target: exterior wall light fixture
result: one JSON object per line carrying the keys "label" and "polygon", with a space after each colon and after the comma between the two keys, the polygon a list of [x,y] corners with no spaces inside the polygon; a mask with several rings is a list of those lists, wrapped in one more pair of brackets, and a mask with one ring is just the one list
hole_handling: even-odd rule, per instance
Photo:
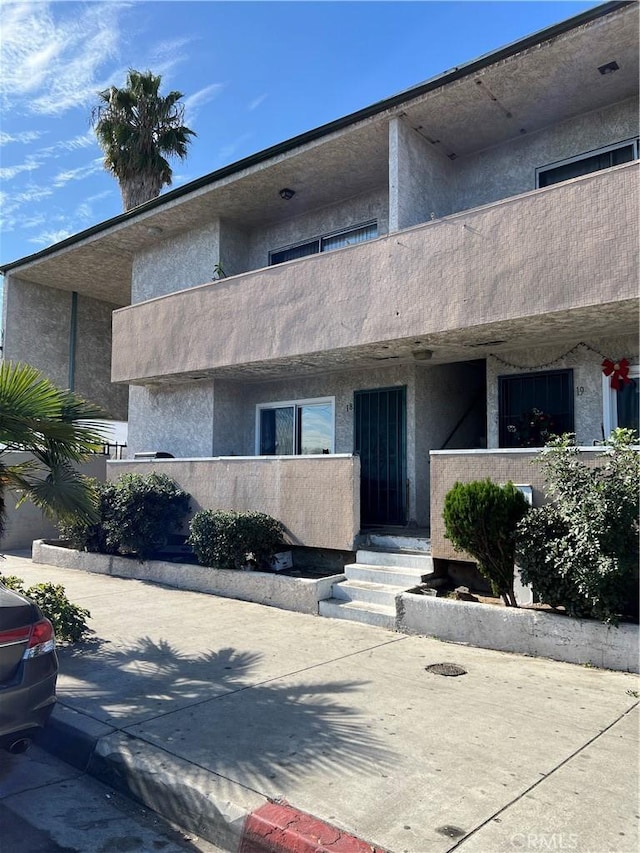
{"label": "exterior wall light fixture", "polygon": [[295,194],[295,191],[289,188],[284,188],[279,191],[280,197],[285,200],[291,200]]}
{"label": "exterior wall light fixture", "polygon": [[613,61],[602,65],[598,67],[598,70],[601,75],[605,75],[613,73],[619,69],[619,64],[615,61]]}

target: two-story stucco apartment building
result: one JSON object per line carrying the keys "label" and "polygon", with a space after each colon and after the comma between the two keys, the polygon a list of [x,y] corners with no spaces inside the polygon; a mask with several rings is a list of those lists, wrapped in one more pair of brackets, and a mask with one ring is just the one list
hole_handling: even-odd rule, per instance
{"label": "two-story stucco apartment building", "polygon": [[[439,523],[443,490],[455,479],[490,475],[539,487],[529,448],[540,444],[541,420],[551,419],[555,431],[574,431],[581,445],[592,445],[617,424],[638,425],[638,4],[607,3],[350,115],[216,171],[5,268],[5,358],[29,361],[58,382],[103,405],[113,419],[128,419],[128,460],[109,464],[112,477],[124,470],[164,469],[194,495],[196,505],[266,510],[284,522],[294,542],[318,548],[354,551],[360,531],[380,527],[432,532],[434,555],[451,556]],[[601,363],[629,361],[631,382],[615,390]],[[172,459],[134,462],[135,453],[164,450]]]}

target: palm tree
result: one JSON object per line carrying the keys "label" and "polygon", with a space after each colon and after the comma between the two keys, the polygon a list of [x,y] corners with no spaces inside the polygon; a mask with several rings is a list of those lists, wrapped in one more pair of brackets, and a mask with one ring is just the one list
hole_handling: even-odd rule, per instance
{"label": "palm tree", "polygon": [[[101,410],[67,390],[61,390],[31,365],[1,361],[0,366],[0,540],[4,531],[6,489],[10,488],[22,493],[18,504],[31,499],[49,518],[68,519],[80,517],[94,523],[97,519],[97,499],[89,480],[77,470],[73,463],[82,461],[89,453],[98,449],[102,442],[95,419],[103,415]],[[30,461],[12,465],[6,461],[7,451],[27,451],[32,457]]]}
{"label": "palm tree", "polygon": [[184,105],[179,103],[182,92],[172,91],[165,96],[158,94],[162,78],[149,71],[144,73],[130,69],[127,76],[126,87],[121,89],[113,86],[99,93],[100,103],[92,110],[92,119],[97,137],[105,156],[104,165],[119,181],[124,208],[128,210],[158,196],[163,187],[171,184],[172,170],[166,157],[186,158],[190,137],[196,133],[184,125]]}

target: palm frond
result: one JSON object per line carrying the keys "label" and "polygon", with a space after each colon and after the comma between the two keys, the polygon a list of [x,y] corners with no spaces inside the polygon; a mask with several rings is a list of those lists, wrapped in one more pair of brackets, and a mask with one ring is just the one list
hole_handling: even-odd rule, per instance
{"label": "palm frond", "polygon": [[29,476],[26,480],[18,506],[26,500],[30,500],[50,519],[81,519],[94,524],[98,519],[98,498],[94,487],[90,479],[76,470],[68,462],[60,461],[53,465],[45,476]]}
{"label": "palm frond", "polygon": [[[71,463],[81,462],[101,447],[103,440],[97,418],[105,417],[102,410],[67,390],[61,390],[32,366],[20,363],[2,362],[0,366],[0,537],[3,531],[4,515],[4,496],[8,488],[22,494],[19,503],[30,499],[48,515],[63,518],[75,514],[87,519],[95,519],[95,494],[87,480]],[[6,464],[7,452],[13,450],[27,451],[31,457],[28,461],[13,465]]]}

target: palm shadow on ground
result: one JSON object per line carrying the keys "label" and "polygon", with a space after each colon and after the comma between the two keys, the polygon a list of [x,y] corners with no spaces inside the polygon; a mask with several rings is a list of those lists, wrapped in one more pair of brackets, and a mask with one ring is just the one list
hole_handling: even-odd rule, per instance
{"label": "palm shadow on ground", "polygon": [[61,651],[61,670],[68,677],[58,693],[61,703],[109,724],[220,775],[262,791],[283,789],[290,780],[306,775],[362,774],[389,765],[395,757],[374,734],[373,720],[348,701],[348,696],[368,690],[366,681],[324,681],[315,677],[313,666],[301,681],[300,675],[266,676],[262,682],[250,677],[264,655],[258,651],[239,651],[229,647],[190,656],[182,653],[166,641],[142,637],[134,643],[117,647],[111,642],[93,641]]}

